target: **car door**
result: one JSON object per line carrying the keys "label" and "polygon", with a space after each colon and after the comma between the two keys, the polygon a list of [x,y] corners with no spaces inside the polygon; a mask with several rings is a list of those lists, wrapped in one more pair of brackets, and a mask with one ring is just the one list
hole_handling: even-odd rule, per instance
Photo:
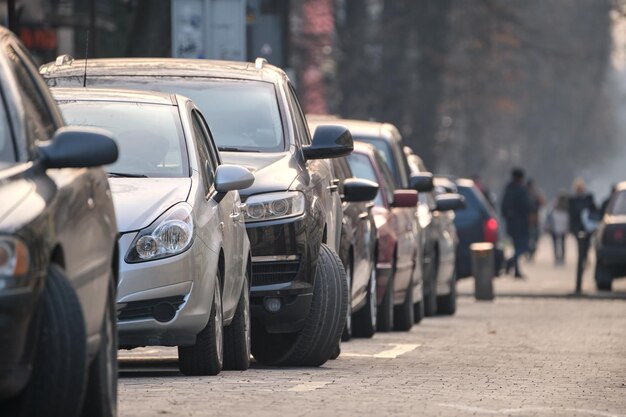
{"label": "car door", "polygon": [[[233,315],[238,302],[245,269],[243,251],[243,243],[245,228],[238,192],[230,191],[225,194],[218,203],[219,209],[220,227],[223,227],[222,249],[224,253],[224,271],[222,295],[223,310],[225,319],[230,319]],[[202,132],[203,147],[207,153],[209,164],[213,169],[213,176],[221,161],[213,140],[209,127],[201,113],[197,109],[193,109],[192,114],[195,123]]]}

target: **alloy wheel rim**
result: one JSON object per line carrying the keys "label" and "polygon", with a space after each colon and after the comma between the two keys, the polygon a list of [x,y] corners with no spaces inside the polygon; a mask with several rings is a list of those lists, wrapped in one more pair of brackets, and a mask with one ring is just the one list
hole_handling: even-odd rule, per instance
{"label": "alloy wheel rim", "polygon": [[217,352],[218,362],[222,364],[223,358],[223,320],[222,316],[223,314],[222,310],[220,289],[218,284],[216,287],[215,295],[215,299],[214,303],[216,311],[215,318],[215,335]]}
{"label": "alloy wheel rim", "polygon": [[348,285],[348,305],[346,319],[346,328],[348,329],[348,333],[351,334],[352,326],[352,307],[351,302],[352,304],[351,282],[351,269],[349,265],[346,270],[346,273]]}
{"label": "alloy wheel rim", "polygon": [[246,346],[246,352],[248,356],[250,356],[251,348],[251,328],[250,324],[249,303],[249,299],[248,288],[246,287],[243,289],[244,293],[244,324],[245,328]]}
{"label": "alloy wheel rim", "polygon": [[377,311],[376,288],[376,272],[374,267],[371,272],[370,281],[370,311],[371,323],[374,328],[377,323]]}

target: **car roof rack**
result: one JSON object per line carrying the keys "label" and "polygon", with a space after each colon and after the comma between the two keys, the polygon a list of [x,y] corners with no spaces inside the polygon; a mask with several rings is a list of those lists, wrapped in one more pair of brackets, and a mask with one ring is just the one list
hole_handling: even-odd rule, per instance
{"label": "car roof rack", "polygon": [[258,69],[263,69],[264,65],[268,63],[267,59],[261,57],[257,57],[255,60],[255,68]]}
{"label": "car roof rack", "polygon": [[74,59],[71,55],[67,54],[62,54],[64,55],[60,55],[56,58],[55,63],[56,66],[62,66],[62,65],[70,63],[74,61]]}

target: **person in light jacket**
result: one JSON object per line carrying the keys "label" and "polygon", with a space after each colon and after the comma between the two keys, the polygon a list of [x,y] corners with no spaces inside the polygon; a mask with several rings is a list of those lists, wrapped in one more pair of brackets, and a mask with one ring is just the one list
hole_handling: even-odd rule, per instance
{"label": "person in light jacket", "polygon": [[565,247],[566,236],[569,230],[568,196],[567,196],[566,192],[561,192],[557,197],[553,204],[551,209],[547,217],[547,228],[552,238],[554,251],[555,263],[556,266],[564,265],[565,261]]}

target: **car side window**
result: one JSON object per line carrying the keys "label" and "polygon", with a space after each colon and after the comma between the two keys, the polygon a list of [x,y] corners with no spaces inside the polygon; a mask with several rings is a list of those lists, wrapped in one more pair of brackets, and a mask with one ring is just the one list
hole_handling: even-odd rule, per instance
{"label": "car side window", "polygon": [[40,88],[40,84],[35,77],[39,77],[38,73],[29,70],[30,64],[23,54],[11,45],[7,43],[6,48],[6,53],[16,78],[21,96],[25,112],[27,134],[30,148],[38,141],[44,141],[49,140],[53,136],[57,126],[54,118],[50,110],[51,103],[46,98]]}
{"label": "car side window", "polygon": [[387,192],[387,201],[392,202],[393,200],[393,195],[395,191],[395,184],[392,173],[379,152],[375,152],[374,157],[379,168],[381,172],[384,185],[385,189]]}
{"label": "car side window", "polygon": [[208,139],[207,144],[210,157],[212,163],[215,168],[221,164],[221,159],[219,155],[219,152],[216,146],[209,126],[202,114],[198,111],[194,110],[194,113],[201,123],[203,129],[205,133],[205,137]]}
{"label": "car side window", "polygon": [[197,115],[195,111],[192,114],[192,123],[194,135],[194,139],[200,158],[200,174],[203,176],[205,184],[205,192],[207,195],[214,184],[216,167],[211,158],[208,146],[208,139],[203,128],[202,122]]}
{"label": "car side window", "polygon": [[292,111],[301,142],[304,145],[311,145],[311,139],[310,135],[304,114],[300,106],[295,90],[290,83],[288,85],[289,89],[288,94],[290,107],[292,108]]}

